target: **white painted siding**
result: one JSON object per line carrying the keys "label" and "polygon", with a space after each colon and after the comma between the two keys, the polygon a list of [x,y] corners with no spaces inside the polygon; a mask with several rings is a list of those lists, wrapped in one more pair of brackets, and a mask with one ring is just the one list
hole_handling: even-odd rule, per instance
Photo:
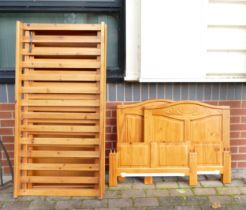
{"label": "white painted siding", "polygon": [[[174,0],[170,1],[164,0],[141,0],[141,52],[132,50],[127,44],[127,54],[130,53],[130,59],[135,61],[137,68],[129,64],[126,73],[126,78],[130,75],[129,72],[133,72],[136,80],[138,79],[143,82],[195,82],[226,81],[231,82],[246,81],[246,0],[184,0],[186,1]],[[140,37],[138,41],[134,40],[135,46],[139,51],[139,45],[135,45],[140,41]],[[141,71],[140,68],[139,57],[141,53]],[[140,1],[138,0],[127,0],[130,1]],[[127,22],[132,22],[129,18]],[[136,15],[131,17],[133,19]]]}
{"label": "white painted siding", "polygon": [[208,30],[207,35],[208,39],[207,46],[207,70],[206,72],[207,78],[213,77],[213,78],[233,80],[242,78],[242,81],[246,79],[246,1],[240,0],[242,1],[226,1],[210,0],[208,6],[208,12],[207,17],[208,23]]}

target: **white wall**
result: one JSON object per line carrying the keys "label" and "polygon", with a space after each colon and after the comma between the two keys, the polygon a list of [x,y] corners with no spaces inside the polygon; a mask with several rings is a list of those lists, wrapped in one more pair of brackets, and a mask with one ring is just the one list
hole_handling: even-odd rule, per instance
{"label": "white wall", "polygon": [[230,81],[234,82],[239,81],[246,81],[246,0],[184,0],[186,1],[174,0],[170,1],[164,0],[126,0],[126,38],[127,42],[126,47],[126,80],[137,80],[141,82],[191,82]]}

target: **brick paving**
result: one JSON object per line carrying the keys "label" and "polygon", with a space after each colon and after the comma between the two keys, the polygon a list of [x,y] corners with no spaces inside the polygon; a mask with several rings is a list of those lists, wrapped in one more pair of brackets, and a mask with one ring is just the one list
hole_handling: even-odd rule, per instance
{"label": "brick paving", "polygon": [[0,210],[70,210],[74,209],[95,210],[167,210],[208,210],[212,209],[229,210],[246,210],[246,181],[242,179],[236,179],[230,184],[223,185],[217,177],[202,176],[199,183],[196,187],[189,187],[184,179],[160,178],[156,178],[153,185],[144,185],[142,179],[128,178],[124,183],[120,183],[117,187],[107,188],[104,199],[100,200],[93,197],[56,197],[30,196],[20,197],[15,200],[12,196],[12,186],[5,187],[5,189],[0,189]]}

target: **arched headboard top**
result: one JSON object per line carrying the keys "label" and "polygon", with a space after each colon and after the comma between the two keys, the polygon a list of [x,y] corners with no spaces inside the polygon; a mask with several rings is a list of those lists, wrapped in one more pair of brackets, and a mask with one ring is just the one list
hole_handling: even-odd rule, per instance
{"label": "arched headboard top", "polygon": [[191,105],[195,107],[195,106],[200,107],[198,106],[203,107],[204,107],[212,109],[224,110],[228,110],[231,108],[228,106],[221,106],[213,105],[205,103],[199,101],[183,100],[184,101],[180,101],[164,104],[160,104],[153,107],[149,106],[146,106],[145,108],[146,110],[157,109],[161,109],[171,107],[173,107],[185,105]]}
{"label": "arched headboard top", "polygon": [[230,107],[226,106],[216,106],[196,101],[178,101],[180,102],[175,102],[157,107],[151,108],[145,108],[144,114],[145,128],[145,141],[168,141],[175,142],[190,141],[194,143],[193,145],[199,143],[214,143],[223,144],[224,148],[229,148],[229,139],[230,127],[229,123],[230,117]]}
{"label": "arched headboard top", "polygon": [[117,106],[117,145],[119,145],[119,143],[126,142],[143,142],[144,140],[143,135],[144,137],[144,109],[147,107],[154,107],[158,105],[163,105],[168,103],[172,103],[174,101],[162,99],[153,99],[155,100],[150,100],[142,102],[132,104],[120,105]]}
{"label": "arched headboard top", "polygon": [[173,102],[172,100],[162,99],[150,99],[152,100],[148,100],[136,103],[130,104],[123,104],[117,105],[117,109],[121,109],[134,108],[138,109],[138,108],[140,109],[150,107],[157,106],[161,106],[168,103],[172,103]]}

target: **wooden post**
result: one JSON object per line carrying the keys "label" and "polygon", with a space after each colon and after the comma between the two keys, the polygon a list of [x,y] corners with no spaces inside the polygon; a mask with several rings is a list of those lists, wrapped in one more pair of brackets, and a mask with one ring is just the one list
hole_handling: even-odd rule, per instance
{"label": "wooden post", "polygon": [[189,159],[190,171],[189,180],[189,184],[192,186],[197,185],[197,153],[195,152],[190,152]]}
{"label": "wooden post", "polygon": [[231,183],[231,156],[230,151],[224,151],[223,156],[224,170],[223,168],[222,182],[225,184]]}
{"label": "wooden post", "polygon": [[110,152],[109,157],[109,186],[112,187],[117,186],[117,153],[115,152]]}
{"label": "wooden post", "polygon": [[153,184],[153,178],[151,177],[144,177],[144,184],[149,185]]}
{"label": "wooden post", "polygon": [[15,144],[14,151],[15,149],[14,168],[14,195],[15,199],[19,194],[20,182],[20,160],[21,162],[20,153],[21,146],[20,143],[20,139],[19,139],[21,131],[20,130],[20,122],[21,118],[20,113],[21,107],[20,103],[21,99],[20,89],[21,91],[21,80],[20,80],[22,68],[22,54],[20,53],[22,49],[22,45],[23,31],[22,26],[24,25],[19,21],[17,21],[16,30],[16,76],[15,81],[16,79],[15,88]]}
{"label": "wooden post", "polygon": [[106,93],[105,95],[106,89],[106,46],[107,42],[106,37],[107,30],[106,26],[104,22],[102,22],[101,25],[101,32],[98,33],[99,37],[100,39],[101,37],[101,44],[97,46],[99,47],[97,48],[101,49],[101,57],[97,56],[99,60],[100,58],[101,66],[99,74],[101,76],[100,81],[100,94],[101,92],[100,99],[100,108],[101,106],[100,113],[100,141],[100,151],[101,155],[100,164],[100,174],[101,172],[100,179],[100,187],[99,198],[101,198],[102,200],[105,190],[105,125],[106,101]]}
{"label": "wooden post", "polygon": [[127,179],[125,177],[118,176],[118,182],[123,182]]}
{"label": "wooden post", "polygon": [[[150,143],[151,153],[151,158],[150,156],[151,160],[150,162],[151,164],[151,168],[159,167],[158,166],[158,156],[159,158],[158,143],[156,142],[152,142]],[[149,176],[150,177],[144,177],[144,184],[149,185],[153,184],[153,178]]]}

